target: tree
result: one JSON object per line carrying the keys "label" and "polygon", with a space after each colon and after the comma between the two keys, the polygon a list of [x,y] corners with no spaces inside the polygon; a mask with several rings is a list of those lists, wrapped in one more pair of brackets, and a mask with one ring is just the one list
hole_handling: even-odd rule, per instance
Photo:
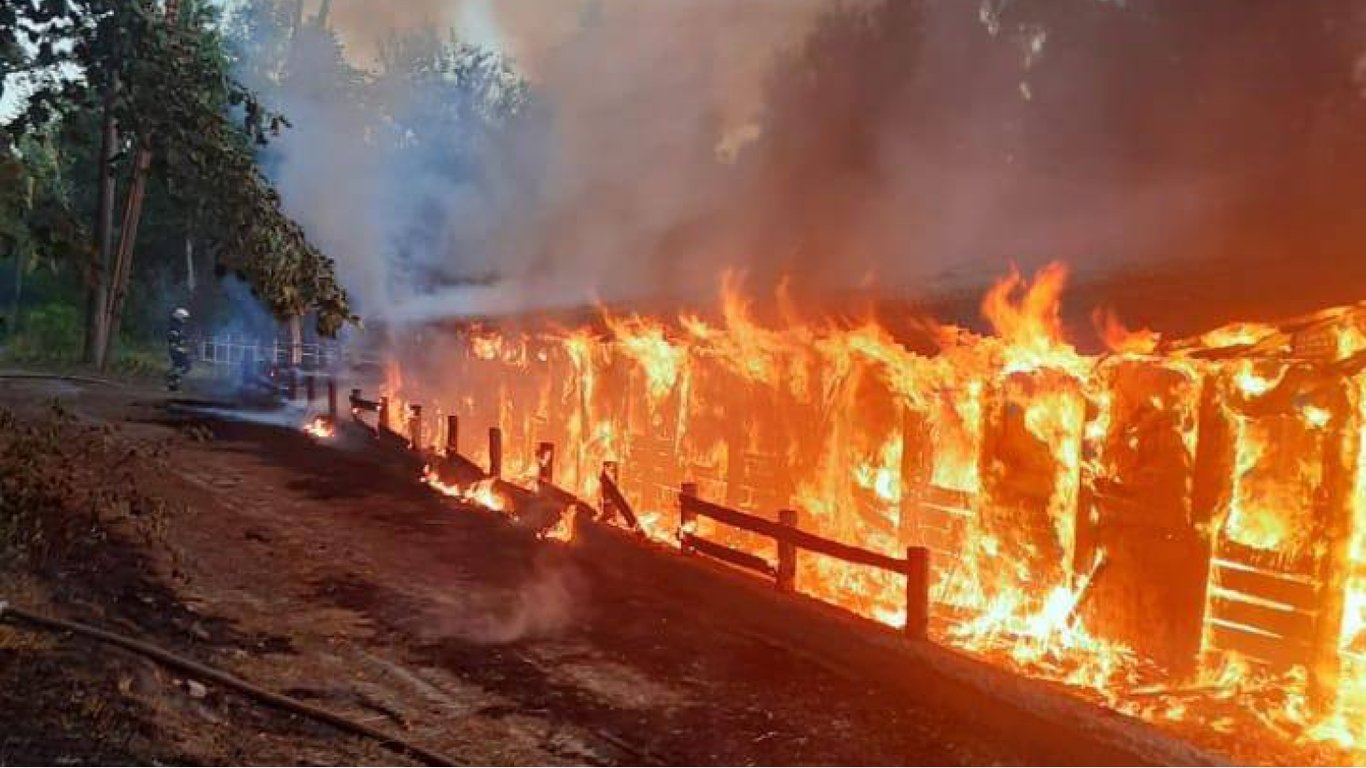
{"label": "tree", "polygon": [[[215,254],[220,274],[230,270],[249,281],[260,298],[283,320],[316,309],[319,333],[332,336],[344,323],[355,320],[329,259],[322,255],[281,209],[278,196],[254,163],[253,147],[262,145],[289,124],[232,77],[213,6],[203,0],[169,1],[164,13],[150,0],[28,0],[0,14],[0,50],[12,51],[22,40],[34,48],[20,63],[38,79],[25,111],[10,128],[21,134],[47,126],[55,115],[79,111],[103,115],[100,194],[90,268],[91,298],[87,308],[87,348],[96,364],[105,366],[122,315],[149,174],[158,173],[172,194],[197,210],[194,221]],[[117,223],[114,180],[120,165],[130,178]],[[55,70],[77,70],[79,77],[42,76]]]}

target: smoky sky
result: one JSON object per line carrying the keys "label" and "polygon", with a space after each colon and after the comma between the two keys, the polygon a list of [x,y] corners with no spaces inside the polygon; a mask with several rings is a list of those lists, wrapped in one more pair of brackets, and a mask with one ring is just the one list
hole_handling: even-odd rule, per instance
{"label": "smoky sky", "polygon": [[[335,257],[364,314],[389,321],[536,310],[591,302],[684,301],[712,293],[724,268],[740,269],[758,294],[785,278],[811,294],[861,290],[914,298],[976,291],[1015,262],[1026,269],[1055,259],[1069,263],[1086,302],[1114,304],[1135,320],[1169,326],[1302,311],[1324,303],[1358,299],[1366,285],[1365,228],[1355,210],[1363,197],[1366,22],[1358,3],[1330,0],[1292,4],[1267,0],[971,0],[691,0],[440,0],[392,2],[333,0],[329,21],[355,64],[373,60],[384,35],[397,30],[445,29],[508,54],[541,100],[541,122],[489,148],[492,178],[452,184],[367,156],[365,145],[299,130],[284,142],[277,168],[288,206]],[[394,223],[413,219],[446,233],[395,268]],[[356,107],[317,99],[295,106],[286,92],[285,111],[306,116],[302,123],[343,125]]]}

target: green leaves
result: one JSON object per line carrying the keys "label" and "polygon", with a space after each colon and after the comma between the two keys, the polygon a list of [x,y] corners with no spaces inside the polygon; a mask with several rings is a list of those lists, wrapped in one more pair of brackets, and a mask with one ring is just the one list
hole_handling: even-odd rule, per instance
{"label": "green leaves", "polygon": [[[17,63],[20,70],[36,74],[52,69],[84,73],[82,77],[42,78],[22,115],[9,127],[16,135],[31,135],[46,129],[59,116],[100,111],[105,84],[119,82],[119,94],[113,101],[114,116],[131,147],[149,141],[155,153],[154,170],[185,207],[203,210],[195,221],[229,268],[240,269],[273,312],[283,318],[317,309],[319,329],[334,333],[345,323],[355,321],[331,263],[308,240],[301,228],[282,211],[277,193],[256,166],[252,148],[265,144],[290,124],[231,76],[231,64],[217,28],[216,9],[204,0],[184,0],[179,23],[167,24],[154,0],[33,0],[4,4],[0,24],[0,61]],[[66,38],[50,34],[30,53],[17,43],[21,33],[61,28]]]}

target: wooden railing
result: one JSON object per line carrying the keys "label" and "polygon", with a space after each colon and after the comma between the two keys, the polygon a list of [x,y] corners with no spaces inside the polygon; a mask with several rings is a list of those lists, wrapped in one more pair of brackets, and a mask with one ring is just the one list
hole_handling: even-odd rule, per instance
{"label": "wooden railing", "polygon": [[[802,550],[856,565],[880,569],[902,576],[906,579],[904,633],[908,638],[921,639],[927,635],[929,612],[929,549],[917,546],[907,547],[903,559],[830,540],[801,529],[796,510],[781,510],[777,522],[700,499],[695,484],[683,483],[678,496],[679,521],[678,540],[683,554],[705,556],[773,580],[778,591],[789,593],[797,591],[797,557]],[[545,441],[537,444],[535,452],[537,472],[534,492],[502,481],[503,450],[501,429],[494,427],[488,430],[489,467],[486,472],[459,454],[460,423],[457,416],[447,414],[445,456],[494,479],[508,491],[547,496],[565,504],[578,506],[603,519],[618,519],[625,529],[643,535],[638,516],[620,489],[617,462],[606,461],[599,476],[600,498],[597,510],[568,491],[554,485],[555,446]],[[384,442],[403,443],[413,451],[427,451],[420,439],[421,405],[410,405],[409,434],[418,439],[407,438],[391,428],[390,399],[366,400],[359,389],[353,389],[349,399],[354,416],[367,412],[377,414],[377,423],[373,430]],[[695,533],[699,516],[773,540],[777,552],[777,562],[709,540]]]}
{"label": "wooden railing", "polygon": [[[679,492],[680,523],[679,538],[683,552],[704,555],[773,579],[777,590],[785,592],[795,592],[798,550],[804,550],[858,565],[881,569],[906,577],[905,607],[906,611],[905,635],[914,638],[924,638],[928,628],[929,602],[929,549],[922,547],[908,547],[903,559],[836,542],[798,528],[798,513],[793,510],[780,510],[777,522],[748,513],[721,506],[698,498],[696,486],[685,482]],[[773,564],[759,556],[707,540],[696,534],[696,519],[705,517],[728,526],[773,539],[777,553],[777,563]]]}

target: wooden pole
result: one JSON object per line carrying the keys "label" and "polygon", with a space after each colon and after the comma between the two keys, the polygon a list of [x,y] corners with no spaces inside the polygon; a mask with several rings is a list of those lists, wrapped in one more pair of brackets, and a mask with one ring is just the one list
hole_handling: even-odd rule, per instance
{"label": "wooden pole", "polygon": [[448,414],[446,418],[447,429],[446,440],[446,454],[449,458],[458,455],[459,435],[459,419],[457,415],[453,414]]}
{"label": "wooden pole", "polygon": [[423,451],[422,418],[422,406],[419,404],[411,404],[408,422],[408,428],[410,440],[410,444],[413,450],[419,452]]}
{"label": "wooden pole", "polygon": [[381,396],[379,400],[378,419],[377,423],[380,430],[389,429],[389,398],[386,396]]}
{"label": "wooden pole", "polygon": [[692,551],[692,547],[687,544],[687,537],[683,536],[684,533],[692,533],[696,523],[696,516],[694,511],[685,503],[684,499],[697,497],[698,487],[695,482],[686,482],[681,485],[679,516],[679,535],[681,550],[686,553]]}
{"label": "wooden pole", "polygon": [[[600,485],[600,508],[602,515],[602,519],[609,520],[621,513],[617,511],[605,485]],[[619,483],[619,466],[616,461],[603,461],[602,472],[615,485]]]}
{"label": "wooden pole", "polygon": [[298,400],[298,370],[292,367],[288,369],[287,384],[287,396],[290,401]]}
{"label": "wooden pole", "polygon": [[489,430],[489,475],[494,478],[501,478],[503,467],[502,442],[502,433],[500,428],[492,426]]}
{"label": "wooden pole", "polygon": [[929,550],[924,547],[907,547],[906,552],[906,623],[904,627],[905,636],[909,639],[923,639],[927,637],[929,618],[929,589],[930,585]]}
{"label": "wooden pole", "polygon": [[334,424],[338,416],[338,408],[337,389],[335,380],[329,376],[327,380],[327,387],[328,407],[329,417]]}
{"label": "wooden pole", "polygon": [[305,377],[305,390],[308,403],[311,404],[316,400],[316,377],[310,374]]}
{"label": "wooden pole", "polygon": [[[790,593],[795,590],[795,583],[797,559],[797,547],[789,540],[780,538],[777,542],[777,553],[778,557],[776,586],[780,592]],[[780,525],[790,529],[796,529],[798,525],[798,512],[790,509],[785,509],[780,511],[778,516]]]}
{"label": "wooden pole", "polygon": [[553,484],[555,449],[554,444],[549,442],[542,442],[538,444],[536,454],[538,483],[545,484]]}

